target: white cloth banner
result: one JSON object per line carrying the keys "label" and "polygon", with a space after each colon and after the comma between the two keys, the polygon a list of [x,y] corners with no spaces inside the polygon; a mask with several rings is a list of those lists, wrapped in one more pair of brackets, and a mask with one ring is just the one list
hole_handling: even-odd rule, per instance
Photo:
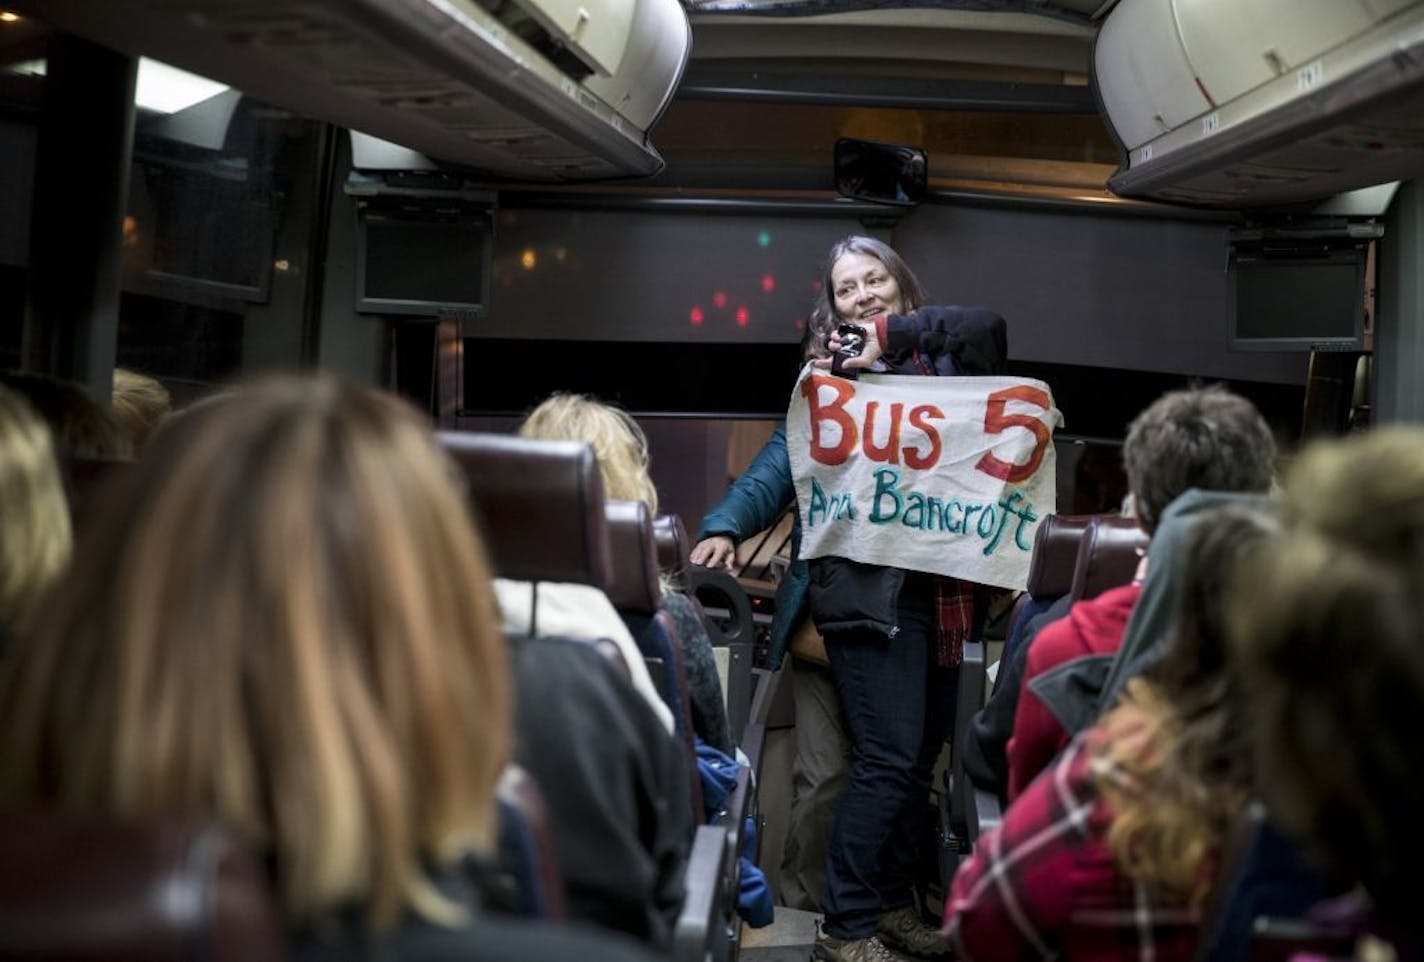
{"label": "white cloth banner", "polygon": [[801,372],[787,415],[787,441],[802,528],[800,558],[838,556],[857,561],[929,572],[1007,588],[1024,589],[1037,523],[1056,509],[1055,453],[1051,432],[1063,423],[1047,385],[1038,380],[1008,377],[863,376],[854,382],[808,366]]}

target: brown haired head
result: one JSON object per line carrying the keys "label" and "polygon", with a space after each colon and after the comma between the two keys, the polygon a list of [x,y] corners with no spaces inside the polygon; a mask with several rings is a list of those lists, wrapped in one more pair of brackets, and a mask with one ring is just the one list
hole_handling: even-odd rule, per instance
{"label": "brown haired head", "polygon": [[57,455],[63,458],[121,459],[130,457],[134,452],[128,438],[105,405],[98,403],[77,383],[48,375],[30,372],[0,371],[0,383],[23,395],[49,427],[53,436]]}
{"label": "brown haired head", "polygon": [[0,684],[0,801],[13,804],[40,801],[121,815],[181,812],[218,816],[272,851],[279,892],[291,920],[308,920],[348,904],[362,904],[375,924],[389,924],[408,906],[437,921],[459,914],[428,883],[421,861],[446,864],[467,849],[489,846],[494,828],[494,785],[510,749],[508,671],[486,563],[453,473],[422,417],[397,398],[319,378],[288,377],[236,390],[165,427],[86,532],[74,567],[55,595],[52,615],[20,639]]}
{"label": "brown haired head", "polygon": [[1424,757],[1418,734],[1424,727],[1424,432],[1417,427],[1393,427],[1313,446],[1304,452],[1285,481],[1286,530],[1255,554],[1234,596],[1231,624],[1232,650],[1249,691],[1261,786],[1274,815],[1287,827],[1317,844],[1332,867],[1367,887],[1383,921],[1416,931],[1413,884],[1424,849]]}
{"label": "brown haired head", "polygon": [[1110,714],[1104,724],[1115,737],[1106,750],[1120,766],[1138,776],[1138,791],[1123,793],[1110,783],[1103,786],[1116,812],[1106,840],[1121,868],[1179,903],[1196,903],[1206,894],[1204,862],[1219,847],[1242,810],[1252,789],[1252,767],[1245,721],[1246,699],[1236,672],[1228,666],[1226,622],[1229,595],[1240,576],[1243,560],[1279,527],[1274,511],[1244,506],[1219,507],[1200,516],[1185,543],[1181,585],[1171,636],[1158,661],[1126,686],[1125,707]]}
{"label": "brown haired head", "polygon": [[1270,489],[1274,475],[1275,442],[1265,421],[1252,402],[1218,385],[1168,392],[1144,409],[1132,422],[1122,449],[1124,466],[1140,523],[1149,533],[1154,530],[1168,504],[1192,487],[1215,491],[1262,493]]}

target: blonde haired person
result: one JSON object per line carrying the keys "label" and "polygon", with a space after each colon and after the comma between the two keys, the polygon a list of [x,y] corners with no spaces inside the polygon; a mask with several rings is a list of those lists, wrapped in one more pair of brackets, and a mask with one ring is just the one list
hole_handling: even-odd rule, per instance
{"label": "blonde haired person", "polygon": [[1128,683],[1121,703],[1080,736],[1009,806],[1001,826],[978,840],[972,857],[956,872],[945,908],[946,933],[957,958],[1064,959],[1154,958],[1161,962],[1193,959],[1199,932],[1199,913],[1215,876],[1219,850],[1246,805],[1253,779],[1245,719],[1246,695],[1239,676],[1227,662],[1226,602],[1246,554],[1277,528],[1271,513],[1232,506],[1205,514],[1192,530],[1186,551],[1181,599],[1173,634],[1158,663]]}
{"label": "blonde haired person", "polygon": [[[536,626],[540,635],[590,640],[607,638],[618,647],[628,668],[631,682],[668,733],[674,732],[674,716],[657,689],[633,637],[602,590],[597,586],[567,583],[539,582],[536,593],[534,583],[500,578],[493,582],[506,633],[528,636]],[[592,432],[601,444],[616,449],[616,429],[611,421],[584,411],[585,398],[572,395],[554,395],[571,400],[540,412],[549,402],[535,410],[541,418],[531,427],[528,418],[520,430],[521,437],[549,440],[588,440],[567,432],[586,423],[593,425]],[[605,496],[613,497],[613,483],[608,476],[604,453],[594,446],[605,481]],[[609,455],[610,465],[617,455]]]}
{"label": "blonde haired person", "polygon": [[69,561],[71,550],[71,520],[50,431],[24,397],[0,385],[0,503],[5,507],[0,514],[0,636],[34,611],[42,591]]}
{"label": "blonde haired person", "polygon": [[453,473],[422,417],[397,398],[324,379],[281,378],[236,391],[168,425],[86,532],[74,566],[52,596],[52,615],[19,637],[0,684],[0,801],[131,816],[183,812],[217,817],[269,852],[276,893],[295,940],[296,959],[381,957],[502,959],[615,957],[596,940],[481,918],[460,865],[467,854],[490,852],[496,830],[495,783],[511,751],[511,685],[484,556]]}
{"label": "blonde haired person", "polygon": [[111,412],[120,429],[128,439],[135,456],[143,451],[149,437],[171,410],[171,397],[167,388],[156,379],[124,368],[116,368],[113,373],[113,382]]}
{"label": "blonde haired person", "polygon": [[[581,394],[555,393],[536,407],[520,426],[519,434],[527,438],[580,441],[591,445],[599,464],[607,499],[645,502],[651,515],[657,515],[658,495],[650,474],[650,453],[645,433],[632,416],[620,408]],[[719,678],[709,636],[695,602],[674,589],[668,579],[662,579],[663,604],[675,620],[689,684],[693,729],[704,741],[728,755],[734,752]]]}
{"label": "blonde haired person", "polygon": [[1418,920],[1417,877],[1424,850],[1424,754],[1418,735],[1424,727],[1424,429],[1396,426],[1312,446],[1295,463],[1284,482],[1285,530],[1253,553],[1232,603],[1232,653],[1252,694],[1250,715],[1265,801],[1283,828],[1307,840],[1342,879],[1359,881],[1371,898],[1377,934],[1391,941],[1400,960],[1424,957],[1424,932]]}
{"label": "blonde haired person", "polygon": [[519,427],[519,435],[526,438],[581,441],[592,446],[599,464],[607,498],[618,500],[644,501],[652,515],[658,514],[658,494],[649,474],[650,459],[647,440],[643,430],[627,412],[584,395],[556,392],[536,407]]}

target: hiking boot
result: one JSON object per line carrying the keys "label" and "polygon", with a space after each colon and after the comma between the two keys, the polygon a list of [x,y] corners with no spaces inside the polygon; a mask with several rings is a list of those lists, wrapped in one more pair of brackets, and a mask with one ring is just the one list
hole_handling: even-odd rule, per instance
{"label": "hiking boot", "polygon": [[943,935],[938,930],[924,922],[914,907],[907,906],[887,913],[878,921],[877,934],[884,944],[918,958],[929,959],[947,958],[950,954],[950,949]]}
{"label": "hiking boot", "polygon": [[818,933],[817,941],[812,952],[812,959],[818,962],[909,962],[907,957],[887,947],[877,935],[861,939],[847,940],[837,939]]}

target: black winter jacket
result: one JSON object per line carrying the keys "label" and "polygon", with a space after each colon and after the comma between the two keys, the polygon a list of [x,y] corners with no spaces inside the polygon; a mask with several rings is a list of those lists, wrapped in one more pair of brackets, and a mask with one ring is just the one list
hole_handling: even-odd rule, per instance
{"label": "black winter jacket", "polygon": [[[925,306],[906,316],[890,315],[887,321],[887,343],[883,358],[891,374],[1003,375],[1007,356],[1006,323],[1001,316],[983,307]],[[810,561],[810,598],[813,621],[822,633],[869,628],[893,637],[898,633],[898,599],[906,577],[903,569],[861,563],[838,557],[825,557]],[[976,615],[986,609],[976,597]]]}

